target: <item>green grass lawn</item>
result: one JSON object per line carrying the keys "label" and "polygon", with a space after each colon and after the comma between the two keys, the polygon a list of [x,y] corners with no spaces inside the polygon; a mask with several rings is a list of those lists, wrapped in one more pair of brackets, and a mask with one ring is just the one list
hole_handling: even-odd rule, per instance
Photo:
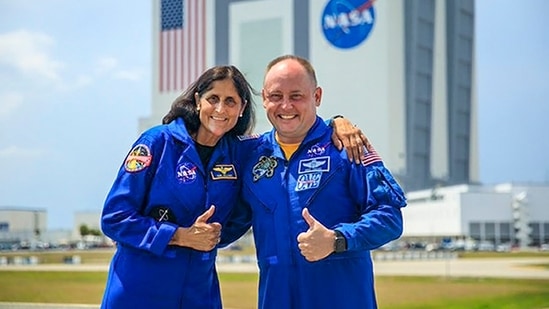
{"label": "green grass lawn", "polygon": [[453,278],[449,279],[430,277],[377,277],[376,282],[379,308],[392,309],[492,309],[532,309],[549,308],[549,280],[498,279]]}
{"label": "green grass lawn", "polygon": [[[376,285],[379,307],[383,309],[428,309],[432,308],[457,309],[536,309],[549,307],[549,280],[485,279],[459,278],[448,279],[433,277],[383,277],[376,277]],[[32,302],[100,304],[107,273],[103,272],[56,272],[34,271],[0,271],[0,302]],[[256,308],[257,275],[246,273],[220,273],[220,278],[224,304],[227,308]]]}
{"label": "green grass lawn", "polygon": [[[549,280],[502,279],[448,278],[437,277],[380,276],[376,278],[376,290],[380,309],[459,309],[534,309],[549,308]],[[0,273],[0,302],[34,302],[99,304],[101,299],[107,276],[107,272],[21,271],[12,271],[4,269]],[[257,292],[257,274],[241,273],[219,273],[224,304],[228,308],[256,308]],[[108,264],[115,250],[98,250],[55,252],[0,252],[0,256],[36,256],[40,264],[62,263],[67,256],[79,255],[82,264]],[[548,257],[549,253],[465,253],[459,258],[506,257]],[[242,252],[219,251],[220,255],[233,254]],[[547,268],[547,264],[533,266]],[[253,251],[244,253],[253,255]]]}

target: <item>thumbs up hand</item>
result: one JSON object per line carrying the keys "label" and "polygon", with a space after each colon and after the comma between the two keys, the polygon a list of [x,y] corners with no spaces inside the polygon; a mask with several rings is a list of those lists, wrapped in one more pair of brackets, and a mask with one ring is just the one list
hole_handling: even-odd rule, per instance
{"label": "thumbs up hand", "polygon": [[215,211],[215,206],[212,205],[211,207],[198,217],[193,224],[193,225],[188,228],[178,227],[170,243],[172,245],[177,245],[192,248],[201,251],[209,251],[215,248],[215,246],[219,243],[221,231],[221,224],[217,222],[209,223],[207,222],[213,215]]}
{"label": "thumbs up hand", "polygon": [[299,248],[301,253],[305,258],[308,261],[312,262],[320,260],[331,254],[334,250],[335,232],[327,228],[314,218],[309,212],[307,208],[304,208],[302,212],[302,216],[309,226],[309,229],[305,232],[300,233],[297,238]]}

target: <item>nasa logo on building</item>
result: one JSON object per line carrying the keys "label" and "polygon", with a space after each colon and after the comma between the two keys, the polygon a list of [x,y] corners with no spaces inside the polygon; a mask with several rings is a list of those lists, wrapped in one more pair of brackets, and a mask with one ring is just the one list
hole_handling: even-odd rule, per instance
{"label": "nasa logo on building", "polygon": [[375,13],[373,5],[374,0],[329,0],[325,7],[322,16],[321,25],[324,36],[332,45],[338,48],[345,49],[353,48],[364,42],[371,32],[375,21]]}

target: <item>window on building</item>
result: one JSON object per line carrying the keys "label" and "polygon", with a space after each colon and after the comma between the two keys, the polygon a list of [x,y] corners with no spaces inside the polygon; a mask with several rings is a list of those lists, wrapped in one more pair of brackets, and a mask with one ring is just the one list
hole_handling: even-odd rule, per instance
{"label": "window on building", "polygon": [[549,222],[545,223],[543,223],[543,243],[549,243]]}
{"label": "window on building", "polygon": [[486,222],[485,225],[485,236],[484,240],[490,241],[493,243],[497,242],[496,241],[496,232],[495,228],[496,224],[493,222]]}
{"label": "window on building", "polygon": [[477,241],[480,241],[481,239],[481,224],[477,222],[470,222],[469,225],[470,237]]}
{"label": "window on building", "polygon": [[503,243],[510,243],[512,239],[512,236],[511,223],[505,222],[503,222],[499,224],[499,228],[500,242]]}
{"label": "window on building", "polygon": [[529,245],[539,246],[541,243],[541,234],[540,227],[541,223],[539,222],[531,222],[528,224],[531,230],[530,236],[531,238],[531,242]]}

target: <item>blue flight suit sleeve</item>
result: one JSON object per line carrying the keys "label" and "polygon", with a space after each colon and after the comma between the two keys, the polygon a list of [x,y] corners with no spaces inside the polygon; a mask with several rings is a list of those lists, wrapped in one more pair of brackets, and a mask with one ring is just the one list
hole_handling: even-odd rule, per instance
{"label": "blue flight suit sleeve", "polygon": [[[233,209],[229,218],[222,228],[220,242],[218,246],[222,248],[227,246],[241,237],[249,230],[252,224],[252,210],[249,204],[242,199],[242,192],[240,192],[237,202]],[[251,154],[260,144],[262,140],[261,136],[257,134],[251,134],[253,135],[239,136],[234,146],[237,147],[236,152],[240,162],[242,167],[250,158]],[[243,170],[239,170],[240,177],[243,178]]]}
{"label": "blue flight suit sleeve", "polygon": [[220,242],[218,246],[222,248],[227,246],[241,237],[249,230],[252,224],[252,210],[250,206],[239,198],[239,199],[233,210],[229,219],[222,229]]}
{"label": "blue flight suit sleeve", "polygon": [[351,168],[350,179],[349,183],[352,190],[353,198],[359,203],[361,212],[360,221],[353,223],[346,223],[338,224],[334,229],[341,232],[347,240],[347,250],[351,251],[356,250],[373,250],[397,238],[402,234],[403,228],[403,220],[401,211],[401,207],[406,206],[406,199],[403,191],[381,160],[366,165],[362,164],[358,165],[354,164]]}
{"label": "blue flight suit sleeve", "polygon": [[143,215],[144,210],[159,161],[162,155],[162,151],[165,140],[160,132],[153,134],[153,129],[140,137],[135,143],[122,165],[107,197],[102,211],[101,224],[103,233],[118,244],[148,251],[156,255],[175,256],[174,250],[167,250],[168,244],[177,229],[177,225],[166,221],[159,223],[154,218]]}

